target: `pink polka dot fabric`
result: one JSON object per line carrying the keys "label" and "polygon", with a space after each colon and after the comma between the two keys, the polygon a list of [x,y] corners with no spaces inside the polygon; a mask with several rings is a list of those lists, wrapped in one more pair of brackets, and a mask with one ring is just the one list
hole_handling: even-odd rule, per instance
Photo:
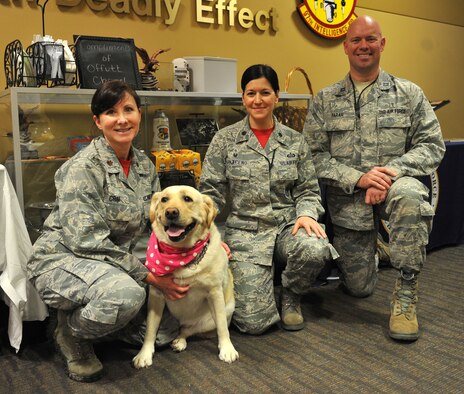
{"label": "pink polka dot fabric", "polygon": [[182,267],[192,262],[202,251],[208,242],[210,235],[208,234],[206,238],[198,241],[191,249],[182,249],[173,247],[173,246],[159,241],[154,233],[152,233],[149,240],[147,251],[145,266],[156,276],[161,276],[169,274]]}

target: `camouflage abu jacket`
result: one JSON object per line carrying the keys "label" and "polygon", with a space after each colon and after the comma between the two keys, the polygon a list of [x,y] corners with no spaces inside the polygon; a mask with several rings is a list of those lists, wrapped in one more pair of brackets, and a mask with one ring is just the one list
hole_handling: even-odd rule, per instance
{"label": "camouflage abu jacket", "polygon": [[362,230],[373,229],[373,207],[364,203],[365,192],[355,186],[360,177],[374,166],[387,166],[398,173],[396,179],[403,176],[427,176],[437,169],[445,153],[445,148],[439,123],[429,102],[419,87],[407,80],[397,78],[381,70],[377,80],[369,91],[355,102],[353,86],[348,74],[343,80],[320,91],[313,101],[305,122],[304,133],[310,143],[314,162],[319,179],[327,185],[327,197],[331,216],[334,223],[347,228]]}
{"label": "camouflage abu jacket", "polygon": [[[226,243],[228,234],[233,237],[233,229],[248,231],[252,240],[241,246],[249,249],[251,262],[255,259],[258,264],[271,265],[276,235],[285,227],[294,223],[297,217],[308,216],[317,220],[323,212],[318,184],[308,145],[301,133],[281,124],[274,118],[275,127],[264,150],[249,126],[248,116],[242,120],[219,131],[213,139],[208,149],[203,165],[199,190],[213,198],[220,211],[225,207],[227,197],[230,201],[231,207],[226,223]],[[260,253],[251,253],[256,247],[260,247]]]}
{"label": "camouflage abu jacket", "polygon": [[44,225],[44,232],[34,245],[34,252],[28,263],[28,277],[34,277],[58,266],[65,266],[67,262],[76,259],[87,259],[108,263],[126,272],[140,283],[147,276],[147,269],[131,252],[149,220],[149,209],[152,193],[159,190],[159,183],[154,166],[148,158],[136,149],[131,150],[131,165],[128,177],[126,177],[116,155],[103,137],[97,137],[83,150],[78,153],[63,165],[55,175],[55,183],[57,192],[56,205]]}

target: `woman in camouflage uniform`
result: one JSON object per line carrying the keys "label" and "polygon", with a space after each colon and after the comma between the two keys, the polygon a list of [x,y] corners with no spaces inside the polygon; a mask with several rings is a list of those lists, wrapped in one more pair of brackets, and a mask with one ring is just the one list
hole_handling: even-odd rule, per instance
{"label": "woman in camouflage uniform", "polygon": [[[289,330],[300,330],[305,326],[300,306],[300,296],[309,291],[326,260],[337,254],[328,242],[324,229],[317,221],[323,212],[318,184],[307,143],[300,133],[279,123],[273,114],[274,105],[278,102],[279,84],[275,71],[267,65],[255,65],[248,68],[242,76],[243,103],[248,113],[245,119],[219,131],[212,140],[205,158],[201,177],[200,190],[212,197],[221,211],[224,207],[227,195],[231,202],[231,210],[226,221],[225,240],[232,252],[230,263],[234,278],[236,305],[233,322],[241,331],[256,334],[261,333],[280,320],[283,328]],[[274,265],[277,261],[285,266],[282,275],[281,317],[275,302],[273,281]]]}
{"label": "woman in camouflage uniform", "polygon": [[154,277],[132,252],[149,220],[149,209],[152,193],[159,190],[159,182],[154,166],[146,156],[132,146],[132,142],[138,133],[141,119],[140,98],[127,84],[119,81],[110,81],[100,86],[93,97],[91,107],[95,124],[103,132],[103,136],[95,138],[90,145],[66,162],[56,173],[55,180],[57,195],[55,207],[44,225],[44,232],[34,245],[34,252],[28,264],[28,274],[46,304],[58,310],[58,323],[55,333],[56,344],[66,362],[69,378],[80,381],[95,381],[102,375],[102,365],[95,355],[91,341],[121,330],[136,316],[146,299],[145,283],[157,286],[171,299],[181,298],[188,289],[173,284],[172,277]]}

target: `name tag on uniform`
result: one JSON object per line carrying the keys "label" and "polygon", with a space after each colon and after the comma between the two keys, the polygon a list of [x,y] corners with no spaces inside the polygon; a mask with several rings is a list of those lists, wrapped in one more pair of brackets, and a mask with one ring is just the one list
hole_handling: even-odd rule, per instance
{"label": "name tag on uniform", "polygon": [[244,160],[231,159],[227,159],[226,162],[227,165],[234,166],[243,166],[247,164],[249,162]]}

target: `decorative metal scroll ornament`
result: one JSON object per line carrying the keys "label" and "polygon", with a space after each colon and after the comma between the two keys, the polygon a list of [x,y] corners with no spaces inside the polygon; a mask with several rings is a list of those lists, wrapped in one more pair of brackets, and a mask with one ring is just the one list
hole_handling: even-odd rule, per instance
{"label": "decorative metal scroll ornament", "polygon": [[40,7],[41,8],[42,20],[42,35],[45,36],[45,9],[47,4],[49,0],[45,0],[42,6],[39,1],[40,0],[36,0],[36,5]]}

